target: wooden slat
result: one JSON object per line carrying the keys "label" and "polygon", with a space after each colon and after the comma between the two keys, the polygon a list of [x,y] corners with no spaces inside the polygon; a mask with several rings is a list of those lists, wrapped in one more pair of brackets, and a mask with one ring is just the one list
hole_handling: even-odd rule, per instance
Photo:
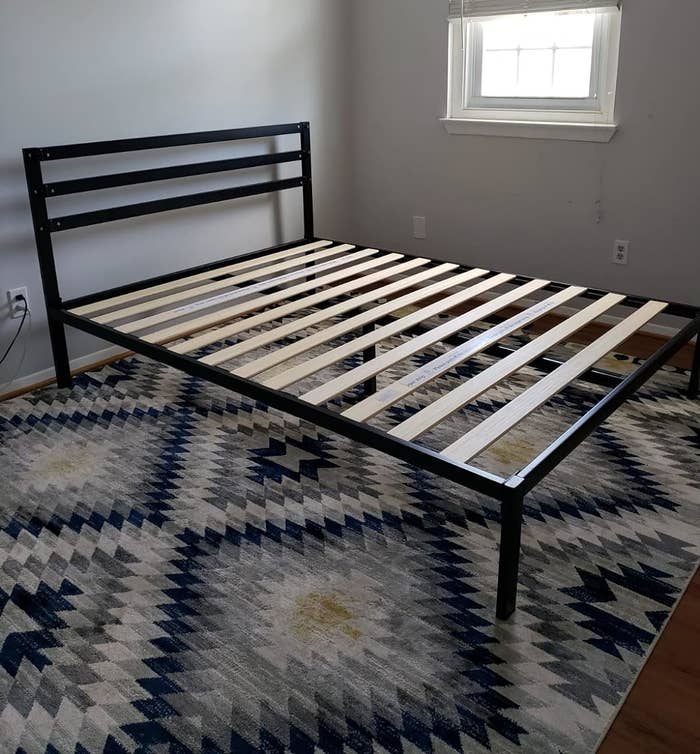
{"label": "wooden slat", "polygon": [[[163,344],[177,340],[227,322],[240,316],[264,309],[275,304],[311,290],[324,287],[349,278],[371,269],[382,266],[404,255],[392,253],[333,271],[326,275],[316,276],[301,283],[254,298],[250,299],[231,307],[224,308],[203,316],[188,320],[140,337],[147,342]],[[218,330],[211,333],[206,333],[201,337],[216,336],[214,340],[208,341],[204,345],[222,339],[217,336]],[[369,250],[363,250],[358,258],[366,257]],[[179,345],[185,347],[191,340]],[[358,255],[350,255],[349,260]],[[180,352],[187,353],[190,349]]]}
{"label": "wooden slat", "polygon": [[[311,313],[294,321],[279,326],[254,336],[202,358],[202,362],[211,365],[218,365],[238,356],[270,343],[280,340],[309,327],[366,304],[375,302],[382,297],[390,295],[411,285],[415,276],[394,282],[358,296],[348,298],[333,305]],[[407,261],[392,268],[392,275],[401,274],[430,263],[430,259],[416,258]],[[422,280],[423,272],[418,277]],[[438,275],[437,271],[431,274]]]}
{"label": "wooden slat", "polygon": [[307,264],[337,256],[355,247],[348,245],[341,245],[320,250],[307,255],[296,257],[221,280],[213,281],[204,285],[191,288],[119,309],[90,318],[101,324],[108,324],[142,314],[190,299],[200,298],[216,291],[235,287],[243,283]]}
{"label": "wooden slat", "polygon": [[[546,286],[549,281],[541,280],[534,280],[475,308],[392,349],[350,371],[303,395],[302,399],[317,405],[330,399],[377,375],[381,372],[399,362],[470,326],[484,318]],[[502,284],[514,279],[515,275],[502,273],[490,280]]]}
{"label": "wooden slat", "polygon": [[276,288],[299,279],[311,277],[325,271],[341,268],[378,253],[378,249],[364,249],[347,256],[343,255],[337,258],[267,279],[225,292],[216,296],[188,303],[179,307],[154,314],[142,319],[132,321],[119,326],[115,329],[126,333],[147,329],[175,319],[180,319],[201,310],[216,307],[235,300],[244,299],[271,288]]}
{"label": "wooden slat", "polygon": [[519,423],[630,337],[667,307],[666,302],[650,301],[574,356],[557,369],[511,401],[504,407],[483,421],[479,425],[443,450],[441,454],[454,461],[466,462],[481,453]]}
{"label": "wooden slat", "polygon": [[173,290],[216,277],[260,266],[265,266],[272,262],[290,257],[320,248],[324,248],[333,245],[332,241],[321,240],[267,255],[217,268],[193,275],[99,301],[72,309],[72,313],[80,315],[86,315],[105,310],[155,295]]}
{"label": "wooden slat", "polygon": [[[232,371],[238,376],[251,377],[333,339],[378,319],[400,308],[399,299],[394,299],[306,337],[246,364]],[[397,283],[372,292],[375,300],[414,285],[419,285],[424,281],[450,271],[459,265],[446,263],[411,276]],[[421,290],[411,292],[415,298],[420,298]],[[324,321],[326,312],[321,312],[321,319],[316,321]],[[313,320],[309,316],[306,326]]]}
{"label": "wooden slat", "polygon": [[406,440],[413,440],[433,427],[496,385],[557,345],[567,339],[616,305],[624,301],[625,296],[617,294],[608,294],[519,349],[440,398],[389,431],[391,435]]}
{"label": "wooden slat", "polygon": [[[323,302],[352,292],[392,276],[402,271],[401,266],[393,265],[371,274],[355,278],[345,283],[327,288],[305,297],[291,301],[286,304],[266,310],[254,316],[246,318],[170,347],[172,351],[179,353],[191,353],[205,346],[228,338],[239,333],[269,322],[282,318]],[[400,259],[404,256],[396,253],[365,262],[352,268],[357,273]]]}
{"label": "wooden slat", "polygon": [[[502,284],[504,277],[495,276],[410,313],[324,353],[265,380],[264,384],[275,389],[282,389],[338,362],[354,354],[374,346],[378,343],[464,303]],[[485,270],[475,269],[433,284],[424,290],[426,296],[434,296],[451,288],[471,281],[487,273]],[[410,294],[404,300],[405,305],[415,305],[415,300],[410,300]],[[506,275],[505,279],[512,279],[512,276]]]}
{"label": "wooden slat", "polygon": [[585,292],[585,287],[569,287],[537,303],[499,324],[452,349],[365,399],[344,413],[344,415],[357,421],[364,421],[393,405],[403,398],[503,339]]}

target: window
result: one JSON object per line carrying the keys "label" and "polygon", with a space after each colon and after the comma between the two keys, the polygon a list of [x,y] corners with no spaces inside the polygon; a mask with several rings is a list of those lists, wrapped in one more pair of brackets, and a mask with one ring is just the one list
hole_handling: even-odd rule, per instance
{"label": "window", "polygon": [[[617,7],[510,13],[487,16],[467,15],[472,4],[481,10],[490,4],[509,5],[501,0],[465,0],[465,17],[450,17],[450,70],[448,116],[448,130],[457,131],[449,128],[449,121],[462,121],[531,126],[560,124],[560,129],[549,129],[556,138],[578,137],[607,142],[614,131],[614,104],[620,24],[620,13]],[[509,4],[521,8],[525,5],[521,0]],[[511,128],[505,135],[520,135]],[[535,128],[534,135],[543,135],[542,131]],[[536,5],[547,7],[547,0]]]}

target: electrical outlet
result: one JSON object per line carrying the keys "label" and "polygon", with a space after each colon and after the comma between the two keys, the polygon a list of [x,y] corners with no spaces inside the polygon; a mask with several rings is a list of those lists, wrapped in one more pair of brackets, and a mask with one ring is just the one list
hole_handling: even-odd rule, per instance
{"label": "electrical outlet", "polygon": [[[29,311],[29,301],[27,287],[20,287],[18,288],[8,290],[7,294],[10,311],[10,317],[14,319],[23,317],[26,302],[27,311]],[[17,297],[22,296],[24,297],[24,303]]]}
{"label": "electrical outlet", "polygon": [[413,216],[413,230],[414,238],[419,239],[426,239],[427,235],[426,230],[426,218],[422,216]]}
{"label": "electrical outlet", "polygon": [[627,265],[628,263],[629,250],[630,242],[626,240],[616,240],[614,246],[612,262],[619,265]]}

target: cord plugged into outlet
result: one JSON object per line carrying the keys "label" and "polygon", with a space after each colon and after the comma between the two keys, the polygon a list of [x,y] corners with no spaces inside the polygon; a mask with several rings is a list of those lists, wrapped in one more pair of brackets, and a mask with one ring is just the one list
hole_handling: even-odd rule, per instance
{"label": "cord plugged into outlet", "polygon": [[[18,339],[27,319],[29,318],[29,325],[31,328],[31,321],[28,298],[27,297],[27,288],[21,288],[8,290],[8,297],[10,308],[11,318],[22,318],[13,337],[9,344],[0,357],[0,367],[4,363]],[[0,387],[0,392],[14,381],[22,366],[27,348],[27,340],[25,337],[24,348],[19,363],[14,375],[5,384]]]}
{"label": "cord plugged into outlet", "polygon": [[30,309],[27,287],[20,287],[18,288],[8,290],[7,294],[10,312],[10,318],[15,319],[23,317],[25,313],[25,308],[28,313]]}

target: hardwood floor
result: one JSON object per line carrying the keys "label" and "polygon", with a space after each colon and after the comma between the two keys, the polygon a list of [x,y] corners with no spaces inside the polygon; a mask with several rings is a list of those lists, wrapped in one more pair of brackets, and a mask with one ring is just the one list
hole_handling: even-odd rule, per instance
{"label": "hardwood floor", "polygon": [[652,654],[600,749],[598,754],[697,754],[700,750],[700,571],[698,571]]}

